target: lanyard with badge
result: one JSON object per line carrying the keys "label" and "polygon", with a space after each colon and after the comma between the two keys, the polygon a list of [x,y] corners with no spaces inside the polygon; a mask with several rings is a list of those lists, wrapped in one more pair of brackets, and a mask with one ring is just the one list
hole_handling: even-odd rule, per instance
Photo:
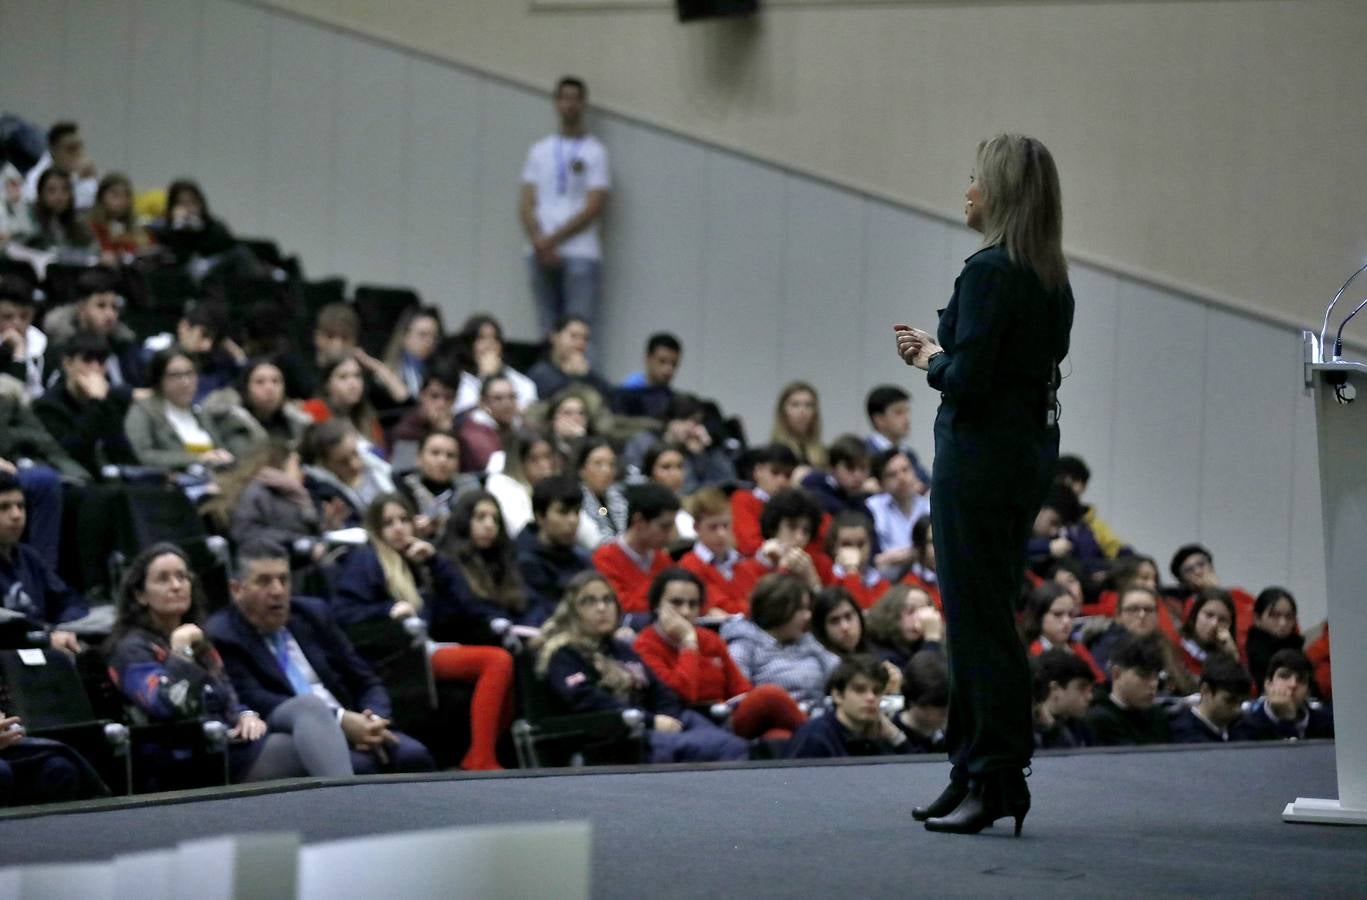
{"label": "lanyard with badge", "polygon": [[570,151],[566,159],[566,141],[561,137],[557,137],[555,147],[557,186],[557,193],[562,196],[568,194],[569,178],[569,173],[580,174],[584,171],[584,163],[580,155],[583,144],[583,138],[574,139],[571,143]]}

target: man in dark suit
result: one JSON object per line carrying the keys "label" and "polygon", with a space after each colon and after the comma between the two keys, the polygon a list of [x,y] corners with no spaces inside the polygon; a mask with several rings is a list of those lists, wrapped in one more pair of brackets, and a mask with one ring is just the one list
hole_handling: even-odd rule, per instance
{"label": "man in dark suit", "polygon": [[436,764],[426,748],[411,737],[390,729],[391,700],[379,677],[357,653],[335,623],[326,604],[316,598],[290,597],[289,555],[285,549],[266,541],[253,541],[239,550],[237,578],[230,583],[233,605],[211,616],[205,629],[218,650],[241,701],[267,719],[277,706],[296,696],[312,693],[330,706],[350,749],[354,773],[432,771]]}

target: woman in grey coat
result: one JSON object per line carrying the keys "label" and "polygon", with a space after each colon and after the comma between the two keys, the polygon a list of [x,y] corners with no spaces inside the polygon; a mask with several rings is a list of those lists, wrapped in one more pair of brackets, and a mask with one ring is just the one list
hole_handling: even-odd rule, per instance
{"label": "woman in grey coat", "polygon": [[195,463],[217,468],[229,466],[234,462],[233,454],[226,449],[217,427],[193,402],[198,378],[195,362],[184,352],[174,347],[160,351],[153,356],[149,368],[149,381],[153,391],[153,396],[134,401],[125,417],[125,432],[138,459],[143,465],[171,470],[184,469]]}

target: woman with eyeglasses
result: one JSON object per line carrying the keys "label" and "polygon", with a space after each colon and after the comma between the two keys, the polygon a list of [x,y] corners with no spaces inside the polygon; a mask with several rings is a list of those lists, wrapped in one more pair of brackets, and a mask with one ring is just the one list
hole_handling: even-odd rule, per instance
{"label": "woman with eyeglasses", "polygon": [[173,346],[155,353],[149,366],[149,379],[153,392],[151,397],[134,401],[127,414],[124,430],[140,464],[170,470],[183,469],[196,463],[215,468],[227,467],[234,462],[234,455],[224,448],[222,438],[215,423],[193,402],[199,384],[196,362],[185,352]]}
{"label": "woman with eyeglasses", "polygon": [[789,735],[808,718],[784,690],[773,684],[753,686],[736,665],[720,636],[712,629],[696,626],[705,589],[697,575],[680,567],[671,567],[658,574],[649,588],[648,601],[655,621],[635,639],[633,648],[653,672],[689,706],[700,707],[724,702],[732,706],[731,725],[736,734],[747,739],[769,736]]}
{"label": "woman with eyeglasses", "polygon": [[720,728],[698,712],[685,708],[679,697],[642,660],[629,644],[613,637],[622,613],[615,593],[603,575],[591,569],[573,577],[559,606],[543,627],[537,650],[536,671],[566,712],[639,709],[646,713],[647,760],[652,763],[709,761],[746,759],[749,755],[749,742]]}

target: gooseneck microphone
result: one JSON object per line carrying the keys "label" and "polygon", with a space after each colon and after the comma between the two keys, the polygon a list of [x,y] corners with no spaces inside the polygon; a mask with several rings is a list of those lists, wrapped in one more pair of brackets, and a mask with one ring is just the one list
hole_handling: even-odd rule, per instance
{"label": "gooseneck microphone", "polygon": [[1367,297],[1365,297],[1341,322],[1337,332],[1333,355],[1334,360],[1341,358],[1343,342],[1343,333],[1344,329],[1350,320],[1354,318],[1367,304]]}
{"label": "gooseneck microphone", "polygon": [[[1324,342],[1330,316],[1332,311],[1341,297],[1355,278],[1367,269],[1367,262],[1360,266],[1344,283],[1326,309],[1319,337],[1319,350],[1321,358],[1321,362],[1325,361],[1323,357],[1324,349]],[[1337,356],[1340,351],[1336,350],[1334,355]],[[1342,330],[1340,327],[1340,336]]]}

